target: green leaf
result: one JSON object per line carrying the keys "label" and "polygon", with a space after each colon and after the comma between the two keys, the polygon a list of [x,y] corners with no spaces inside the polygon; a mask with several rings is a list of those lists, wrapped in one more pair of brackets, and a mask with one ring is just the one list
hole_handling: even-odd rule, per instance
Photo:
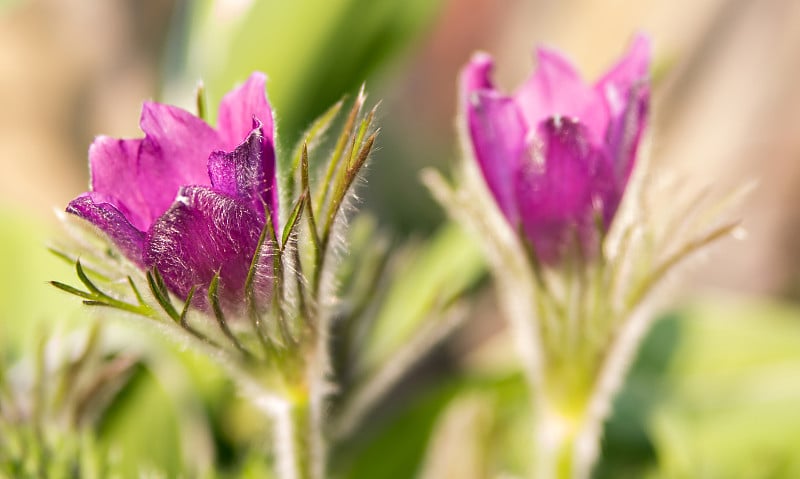
{"label": "green leaf", "polygon": [[94,299],[95,295],[78,289],[67,284],[56,281],[50,281],[50,284],[59,289],[66,292],[82,298],[89,299]]}
{"label": "green leaf", "polygon": [[405,269],[399,272],[377,317],[372,335],[366,343],[367,348],[362,354],[368,368],[387,360],[397,348],[405,342],[435,307],[439,303],[449,299],[463,291],[479,279],[485,272],[485,267],[479,250],[470,237],[455,225],[449,224],[440,229],[424,248],[415,257],[413,261],[408,261]]}

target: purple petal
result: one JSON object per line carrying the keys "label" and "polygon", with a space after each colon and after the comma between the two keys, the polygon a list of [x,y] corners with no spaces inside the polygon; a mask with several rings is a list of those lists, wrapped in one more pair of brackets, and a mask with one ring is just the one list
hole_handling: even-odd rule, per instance
{"label": "purple petal", "polygon": [[139,266],[143,265],[142,255],[144,243],[144,233],[132,225],[126,217],[128,213],[124,207],[119,201],[97,193],[90,192],[77,197],[69,203],[66,211],[76,215],[92,223],[107,235],[126,257]]}
{"label": "purple petal", "polygon": [[614,200],[616,191],[613,184],[612,166],[601,150],[594,148],[591,143],[588,128],[572,119],[555,117],[540,123],[530,154],[515,177],[516,192],[526,236],[530,239],[543,262],[550,263],[558,261],[565,246],[571,244],[576,234],[585,248],[592,248],[596,237],[595,216],[599,211],[605,220],[613,216],[613,212],[607,212],[605,201]]}
{"label": "purple petal", "polygon": [[646,126],[649,103],[649,67],[651,46],[648,37],[639,34],[634,40],[625,57],[607,74],[597,84],[596,89],[603,94],[611,115],[606,138],[609,154],[614,159],[616,180],[622,189],[629,177],[634,165],[640,140]]}
{"label": "purple petal", "polygon": [[250,133],[253,128],[253,117],[262,123],[263,134],[269,144],[274,146],[274,127],[272,111],[266,97],[265,89],[266,77],[263,73],[257,72],[251,75],[247,81],[224,96],[219,107],[217,128],[222,140],[222,149],[230,151],[237,147]]}
{"label": "purple petal", "polygon": [[207,162],[209,155],[220,146],[220,141],[216,132],[202,120],[180,108],[156,103],[144,103],[140,125],[146,136],[139,151],[138,169],[132,172],[118,171],[120,175],[131,174],[142,197],[150,207],[149,224],[170,207],[179,188],[184,185],[209,185]]}
{"label": "purple petal", "polygon": [[481,90],[472,92],[467,100],[466,110],[467,122],[475,156],[489,188],[502,211],[513,225],[518,222],[518,211],[513,189],[513,179],[520,161],[526,151],[526,129],[522,118],[513,100],[490,91]]}
{"label": "purple petal", "polygon": [[624,111],[609,122],[607,133],[606,146],[609,156],[613,159],[614,167],[614,178],[619,189],[624,189],[635,163],[641,138],[646,127],[649,104],[649,93],[646,85],[633,87],[628,93]]}
{"label": "purple petal", "polygon": [[602,141],[608,117],[608,113],[604,102],[591,87],[585,84],[581,77],[568,60],[555,51],[539,47],[537,51],[537,68],[534,74],[516,91],[515,98],[529,128],[533,129],[545,118],[556,116],[579,118],[589,131],[591,140],[596,144]]}
{"label": "purple petal", "polygon": [[473,55],[469,62],[462,71],[460,79],[462,96],[466,99],[471,92],[482,89],[495,90],[490,78],[491,72],[493,68],[493,62],[491,56],[482,52],[478,52]]}
{"label": "purple petal", "polygon": [[91,189],[96,193],[113,194],[107,202],[119,209],[122,203],[127,207],[128,211],[125,216],[137,229],[146,230],[151,222],[150,218],[157,216],[161,212],[153,212],[152,207],[142,195],[142,186],[137,179],[139,149],[142,143],[142,139],[122,140],[101,136],[95,139],[89,150],[89,157],[91,176]]}
{"label": "purple petal", "polygon": [[[271,108],[267,100],[265,90],[266,76],[262,73],[256,72],[251,75],[246,82],[225,95],[219,107],[218,120],[218,131],[222,142],[222,149],[226,151],[232,151],[240,146],[243,141],[249,137],[253,129],[258,127],[259,123],[262,137],[259,171],[261,176],[257,179],[258,183],[254,188],[263,192],[263,200],[270,208],[273,213],[273,219],[277,221],[278,203],[278,196],[276,180],[274,134],[274,122]],[[262,181],[266,181],[266,189],[262,189]]]}
{"label": "purple petal", "polygon": [[167,212],[156,221],[147,235],[144,257],[146,268],[157,267],[169,288],[184,299],[194,285],[200,287],[197,297],[201,304],[203,295],[217,271],[220,275],[220,296],[225,304],[242,304],[245,282],[261,231],[261,222],[247,202],[214,191],[206,187],[190,186],[182,189],[178,199]]}
{"label": "purple petal", "polygon": [[263,157],[265,139],[262,135],[260,125],[250,132],[246,140],[230,153],[219,151],[212,153],[208,161],[208,172],[214,189],[248,202],[263,224],[265,222],[264,213],[265,205],[269,207],[275,221],[277,212],[272,201],[274,186],[274,170],[265,171]]}
{"label": "purple petal", "polygon": [[606,100],[612,116],[620,115],[625,110],[629,91],[635,86],[646,86],[649,75],[649,68],[651,53],[651,43],[648,37],[641,35],[637,35],[623,58],[607,73],[596,83],[595,90]]}

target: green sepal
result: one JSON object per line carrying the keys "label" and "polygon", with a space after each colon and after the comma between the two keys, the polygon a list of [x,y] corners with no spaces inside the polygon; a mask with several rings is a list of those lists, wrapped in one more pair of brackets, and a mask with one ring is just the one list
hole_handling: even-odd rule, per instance
{"label": "green sepal", "polygon": [[298,143],[293,152],[290,173],[287,184],[287,198],[293,198],[295,190],[295,175],[302,162],[302,156],[307,154],[307,148],[312,148],[320,141],[340,112],[344,103],[345,99],[343,98],[325,111],[322,115],[317,118],[307,130],[302,140]]}
{"label": "green sepal", "polygon": [[84,270],[80,261],[78,259],[75,264],[76,273],[79,279],[89,291],[84,291],[67,284],[56,281],[50,281],[51,285],[65,292],[79,297],[83,299],[84,304],[91,306],[106,306],[144,316],[152,317],[152,310],[145,304],[134,305],[114,298],[102,291],[93,283]]}
{"label": "green sepal", "polygon": [[[315,257],[319,254],[320,248],[320,241],[316,221],[313,202],[309,200],[307,208],[308,212],[307,217],[308,217],[311,241],[314,249]],[[308,150],[307,144],[304,144],[302,149],[301,162],[301,177],[302,189],[310,195],[309,167]]]}
{"label": "green sepal", "polygon": [[161,275],[157,268],[154,267],[146,273],[148,284],[153,295],[165,313],[176,323],[180,323],[181,318],[171,301],[168,291]]}
{"label": "green sepal", "polygon": [[304,190],[293,208],[291,213],[283,230],[280,249],[281,253],[285,250],[288,241],[291,235],[295,230],[300,218],[301,218],[308,198],[308,194],[306,190]]}
{"label": "green sepal", "polygon": [[230,329],[226,318],[219,302],[218,290],[219,284],[219,272],[216,272],[210,283],[207,296],[214,315],[220,328],[223,333],[240,352],[246,357],[250,357],[251,355],[248,350],[245,349]]}

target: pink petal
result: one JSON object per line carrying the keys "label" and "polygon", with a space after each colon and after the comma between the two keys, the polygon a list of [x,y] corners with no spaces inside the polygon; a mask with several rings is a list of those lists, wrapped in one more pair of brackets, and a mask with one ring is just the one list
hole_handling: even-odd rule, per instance
{"label": "pink petal", "polygon": [[635,163],[641,138],[647,125],[647,118],[649,106],[649,93],[646,85],[637,85],[628,91],[624,106],[624,110],[610,121],[607,132],[606,148],[614,163],[614,178],[621,191],[625,187]]}
{"label": "pink petal", "polygon": [[184,299],[194,285],[200,287],[197,298],[201,300],[216,272],[220,272],[220,297],[228,303],[243,303],[244,285],[261,231],[262,223],[246,201],[216,192],[207,187],[189,186],[180,191],[179,198],[166,213],[155,222],[147,235],[144,257],[146,267],[157,267],[169,288]]}
{"label": "pink petal", "polygon": [[518,212],[513,190],[513,178],[521,157],[526,153],[526,129],[522,118],[513,100],[490,91],[480,90],[471,93],[466,106],[467,123],[475,156],[485,179],[500,208],[513,225],[517,222]]}
{"label": "pink petal", "polygon": [[265,172],[263,158],[266,139],[262,136],[260,124],[250,132],[248,137],[233,151],[229,153],[219,151],[212,153],[208,161],[208,171],[214,189],[244,200],[250,203],[253,210],[264,224],[264,209],[266,205],[273,214],[273,224],[277,224],[277,208],[273,201],[275,183],[274,167]]}
{"label": "pink petal", "polygon": [[598,144],[603,140],[608,114],[605,105],[591,87],[585,84],[580,75],[568,60],[555,51],[540,47],[537,51],[537,68],[533,75],[518,89],[514,96],[529,128],[533,129],[544,119],[554,116],[560,116],[578,118],[587,128],[593,143]]}
{"label": "pink petal", "polygon": [[266,192],[262,197],[273,213],[273,219],[277,225],[278,203],[278,196],[275,160],[274,125],[272,110],[267,100],[265,91],[266,77],[263,73],[255,72],[250,76],[246,82],[225,95],[219,107],[218,120],[218,131],[223,142],[222,149],[226,151],[233,151],[249,136],[254,128],[260,127],[262,138],[261,142],[262,150],[260,155],[261,163],[257,167],[261,174],[266,180]]}
{"label": "pink petal", "polygon": [[142,255],[144,243],[144,233],[140,231],[131,224],[126,217],[127,212],[118,200],[96,193],[90,192],[77,197],[69,203],[66,211],[76,215],[88,221],[105,233],[127,258],[139,266],[143,265]]}
{"label": "pink petal", "polygon": [[471,92],[481,89],[495,90],[489,75],[493,68],[493,62],[491,56],[482,52],[478,52],[473,55],[469,62],[464,68],[461,73],[460,80],[460,84],[462,96],[466,100]]}
{"label": "pink petal", "polygon": [[572,241],[576,233],[585,246],[590,247],[595,237],[594,218],[598,208],[602,208],[605,198],[610,197],[613,190],[612,166],[603,153],[592,145],[587,127],[569,118],[554,117],[542,122],[539,126],[530,155],[515,176],[515,190],[526,235],[532,242],[540,258],[545,262],[551,263],[558,260],[564,247]]}
{"label": "pink petal", "polygon": [[651,52],[651,44],[649,38],[639,34],[633,41],[626,54],[596,85],[596,90],[603,95],[611,113],[606,140],[609,153],[614,160],[616,180],[622,189],[627,181],[634,165],[640,140],[646,126],[649,103],[649,67]]}
{"label": "pink petal", "polygon": [[89,150],[89,158],[91,177],[91,188],[95,193],[110,195],[109,203],[118,208],[124,204],[128,211],[126,217],[135,227],[141,230],[146,230],[151,222],[150,218],[157,216],[161,212],[154,212],[146,197],[142,196],[141,186],[137,178],[139,149],[142,143],[142,139],[122,140],[101,136],[95,139]]}
{"label": "pink petal", "polygon": [[180,108],[156,103],[144,103],[140,124],[146,135],[140,148],[137,167],[130,181],[135,181],[144,201],[150,206],[150,215],[147,219],[149,226],[162,213],[170,207],[179,188],[184,185],[209,185],[207,162],[209,155],[219,147],[220,141],[216,132],[202,120]]}
{"label": "pink petal", "polygon": [[648,82],[651,53],[651,43],[648,37],[640,34],[636,36],[624,57],[607,73],[596,84],[595,89],[606,101],[612,116],[617,116],[625,110],[629,91],[635,86],[645,87]]}
{"label": "pink petal", "polygon": [[221,102],[218,113],[218,124],[217,129],[222,140],[221,149],[230,151],[237,147],[249,134],[253,127],[253,118],[261,122],[263,130],[263,134],[269,145],[274,146],[274,122],[271,108],[267,100],[265,91],[266,77],[263,73],[257,72],[251,75],[247,81],[225,95]]}

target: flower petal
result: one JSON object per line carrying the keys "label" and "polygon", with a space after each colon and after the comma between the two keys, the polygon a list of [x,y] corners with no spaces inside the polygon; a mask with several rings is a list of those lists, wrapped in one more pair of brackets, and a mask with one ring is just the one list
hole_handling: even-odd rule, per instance
{"label": "flower petal", "polygon": [[[242,303],[245,282],[261,231],[261,222],[245,201],[216,192],[207,187],[190,186],[181,189],[179,197],[169,210],[154,223],[147,235],[144,256],[146,268],[157,267],[169,288],[182,298],[186,298],[191,288],[196,286],[206,290],[215,274],[220,273],[220,296],[227,304]],[[203,294],[197,294],[197,298],[202,305]]]}
{"label": "flower petal", "polygon": [[608,114],[604,102],[591,87],[585,84],[580,75],[568,60],[557,52],[546,48],[538,48],[537,53],[537,68],[533,75],[518,89],[514,96],[529,128],[533,129],[543,120],[549,117],[556,116],[579,118],[589,131],[591,140],[596,144],[603,140]]}
{"label": "flower petal", "polygon": [[66,209],[68,213],[74,214],[92,223],[107,235],[126,257],[139,266],[143,266],[143,259],[142,255],[144,243],[144,233],[132,225],[126,217],[128,212],[118,200],[97,193],[91,192],[82,195],[71,201]]}
{"label": "flower petal", "polygon": [[643,35],[639,35],[635,39],[624,58],[607,74],[597,83],[596,90],[603,95],[611,114],[606,136],[607,147],[610,155],[614,160],[616,181],[624,188],[634,165],[640,140],[646,125],[649,106],[649,67],[651,47],[649,39]]}
{"label": "flower petal", "polygon": [[526,127],[514,101],[491,91],[479,90],[472,92],[467,100],[466,111],[466,120],[475,156],[489,188],[502,211],[512,224],[518,223],[518,213],[513,188],[513,178],[520,161],[526,150]]}
{"label": "flower petal", "polygon": [[137,168],[134,179],[143,198],[150,207],[149,226],[162,213],[170,207],[179,188],[184,185],[208,185],[207,161],[210,154],[221,146],[217,132],[203,121],[186,111],[176,107],[155,103],[144,103],[140,125],[146,136],[140,147]]}
{"label": "flower petal", "polygon": [[250,136],[253,129],[260,128],[262,137],[259,170],[262,174],[258,181],[266,181],[266,189],[256,188],[264,192],[263,199],[273,213],[275,219],[277,219],[278,205],[278,196],[276,180],[274,133],[274,123],[272,111],[265,93],[266,76],[262,73],[256,72],[251,75],[246,82],[225,95],[219,108],[217,129],[222,141],[222,149],[226,151],[232,151],[240,146],[242,142]]}
{"label": "flower petal", "polygon": [[483,52],[477,52],[472,57],[469,62],[462,71],[460,79],[462,96],[467,95],[476,90],[483,89],[495,90],[493,84],[490,78],[490,74],[493,68],[493,62],[491,56]]}
{"label": "flower petal", "polygon": [[614,167],[614,178],[620,189],[624,189],[632,171],[637,157],[638,147],[647,124],[647,120],[649,105],[649,93],[646,85],[636,85],[628,93],[624,111],[609,122],[607,133],[606,146],[609,156],[613,159]]}
{"label": "flower petal", "polygon": [[225,95],[220,104],[218,115],[217,129],[223,142],[222,149],[230,151],[236,147],[247,137],[254,126],[253,117],[261,122],[264,136],[270,145],[274,145],[274,125],[272,111],[266,97],[266,77],[263,73],[255,72],[244,83]]}
{"label": "flower petal", "polygon": [[595,90],[606,100],[612,116],[620,115],[625,110],[630,90],[635,86],[645,87],[649,76],[649,70],[651,54],[651,43],[648,37],[640,34],[635,37],[625,56],[607,73],[596,83]]}
{"label": "flower petal", "polygon": [[208,161],[208,172],[214,189],[243,200],[251,204],[252,209],[260,219],[262,224],[265,222],[264,213],[265,204],[273,214],[273,220],[277,221],[277,211],[272,203],[274,184],[274,170],[264,171],[264,164],[263,160],[265,139],[262,134],[262,130],[259,123],[250,133],[248,137],[232,152],[217,151],[211,154]]}
{"label": "flower petal", "polygon": [[571,244],[576,233],[584,247],[592,247],[596,237],[595,224],[595,215],[600,212],[605,220],[607,216],[604,201],[614,199],[614,191],[612,167],[603,150],[594,148],[590,142],[588,127],[572,119],[553,116],[540,124],[529,156],[515,177],[515,188],[525,233],[532,242],[541,260],[551,264],[559,259],[565,246]]}
{"label": "flower petal", "polygon": [[149,186],[138,181],[138,156],[142,139],[122,140],[101,136],[95,139],[89,150],[89,158],[91,177],[91,188],[95,193],[108,195],[108,202],[119,209],[122,203],[127,207],[128,211],[125,216],[137,229],[146,230],[149,226],[152,218],[161,212],[154,213],[151,206],[141,192],[147,191]]}

